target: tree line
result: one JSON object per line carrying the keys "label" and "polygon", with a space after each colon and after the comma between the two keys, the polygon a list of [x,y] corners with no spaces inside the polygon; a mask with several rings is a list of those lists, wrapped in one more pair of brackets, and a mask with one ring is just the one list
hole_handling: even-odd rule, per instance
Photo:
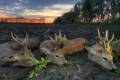
{"label": "tree line", "polygon": [[61,16],[57,18],[56,18],[54,22],[57,23],[77,23],[84,22],[82,23],[86,22],[84,23],[88,22],[86,23],[98,22],[102,23],[105,22],[109,23],[115,21],[120,20],[120,0],[83,0],[85,1],[81,2],[80,1],[76,3],[72,9],[68,12],[65,13]]}

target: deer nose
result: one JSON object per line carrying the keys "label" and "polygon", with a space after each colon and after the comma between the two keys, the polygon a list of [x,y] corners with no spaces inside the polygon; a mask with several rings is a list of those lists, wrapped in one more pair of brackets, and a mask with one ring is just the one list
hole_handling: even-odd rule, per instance
{"label": "deer nose", "polygon": [[114,70],[116,69],[113,69],[109,71],[113,72],[116,71]]}
{"label": "deer nose", "polygon": [[114,66],[113,70],[114,68],[114,70],[117,69],[115,65]]}
{"label": "deer nose", "polygon": [[113,72],[116,70],[116,66],[114,66],[113,69],[109,70]]}
{"label": "deer nose", "polygon": [[113,62],[113,68],[115,71],[116,68],[115,64]]}
{"label": "deer nose", "polygon": [[113,72],[115,71],[115,70],[114,68],[109,71]]}

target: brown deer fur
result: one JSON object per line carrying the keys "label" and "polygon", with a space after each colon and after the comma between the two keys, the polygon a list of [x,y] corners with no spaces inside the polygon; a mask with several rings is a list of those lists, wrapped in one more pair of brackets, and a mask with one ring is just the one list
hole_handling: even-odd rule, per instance
{"label": "brown deer fur", "polygon": [[74,53],[83,51],[85,49],[85,45],[87,41],[85,38],[74,38],[76,39],[69,40],[65,43],[63,47],[59,49],[61,50],[58,51],[62,51],[60,52],[64,55],[67,55],[74,54]]}

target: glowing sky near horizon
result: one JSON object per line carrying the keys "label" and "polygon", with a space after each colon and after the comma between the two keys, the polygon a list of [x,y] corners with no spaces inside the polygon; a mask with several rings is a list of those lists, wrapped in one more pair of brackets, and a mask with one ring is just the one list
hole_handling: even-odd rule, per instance
{"label": "glowing sky near horizon", "polygon": [[81,1],[79,0],[0,0],[0,16],[6,17],[8,16],[23,17],[33,18],[46,17],[56,17],[60,16],[64,13],[70,10],[74,5],[77,1]]}

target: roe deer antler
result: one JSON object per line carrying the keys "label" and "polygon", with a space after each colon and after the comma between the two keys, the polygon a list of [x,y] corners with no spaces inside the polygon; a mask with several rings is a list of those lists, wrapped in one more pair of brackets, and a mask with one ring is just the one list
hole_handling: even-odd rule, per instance
{"label": "roe deer antler", "polygon": [[63,35],[63,37],[60,30],[58,35],[55,33],[54,37],[50,37],[50,41],[51,39],[54,43],[54,41],[59,43],[62,44],[60,43],[64,44],[64,42],[68,41],[67,40],[66,35]]}
{"label": "roe deer antler", "polygon": [[111,52],[108,53],[112,53],[112,48],[110,44],[111,44],[111,43],[114,38],[114,33],[112,36],[110,40],[109,39],[108,34],[108,30],[105,31],[105,37],[101,37],[99,29],[97,29],[98,35],[98,37],[100,41],[100,45],[104,47],[102,48],[108,48],[110,52],[111,50]]}
{"label": "roe deer antler", "polygon": [[23,46],[27,46],[28,44],[28,34],[26,32],[26,37],[24,38],[19,38],[15,33],[14,35],[12,31],[11,33],[11,36],[13,40],[19,44],[21,44]]}

